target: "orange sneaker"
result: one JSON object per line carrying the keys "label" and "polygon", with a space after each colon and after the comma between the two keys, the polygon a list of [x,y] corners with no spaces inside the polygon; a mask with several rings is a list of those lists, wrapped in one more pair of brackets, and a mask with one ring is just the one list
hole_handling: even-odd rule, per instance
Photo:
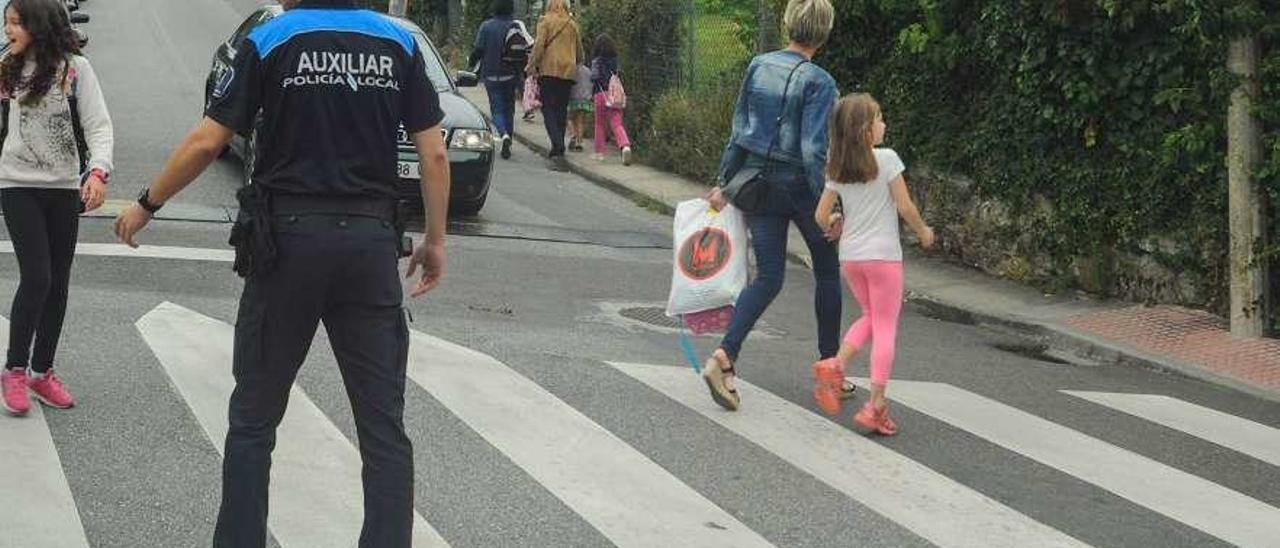
{"label": "orange sneaker", "polygon": [[813,386],[812,392],[814,399],[820,409],[829,416],[833,416],[839,413],[841,401],[841,389],[843,381],[843,370],[836,359],[830,358],[815,362],[812,366]]}
{"label": "orange sneaker", "polygon": [[896,424],[889,416],[887,410],[887,406],[877,409],[869,400],[862,407],[854,416],[853,420],[855,424],[862,427],[876,432],[882,435],[890,436],[894,435],[898,432],[898,428]]}

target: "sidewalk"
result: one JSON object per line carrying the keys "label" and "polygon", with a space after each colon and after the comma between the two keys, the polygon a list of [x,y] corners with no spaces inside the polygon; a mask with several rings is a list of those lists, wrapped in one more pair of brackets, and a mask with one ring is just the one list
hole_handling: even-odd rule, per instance
{"label": "sidewalk", "polygon": [[[1065,296],[1046,296],[1035,289],[918,253],[911,253],[906,268],[907,300],[928,315],[951,321],[992,326],[1036,338],[1048,355],[1069,361],[1106,365],[1113,364],[1135,365],[1174,372],[1233,388],[1270,400],[1280,401],[1280,339],[1236,339],[1229,335],[1225,320],[1205,312],[1174,306],[1146,306]],[[616,151],[603,163],[591,160],[589,152],[567,154],[572,172],[641,203],[670,213],[678,202],[702,196],[708,188],[678,176],[641,165],[623,166]],[[544,156],[550,147],[540,116],[535,124],[522,121],[517,110],[514,138]],[[808,266],[808,253],[801,237],[793,229],[788,246],[792,260]],[[463,88],[463,94],[488,114],[488,99],[482,88]]]}

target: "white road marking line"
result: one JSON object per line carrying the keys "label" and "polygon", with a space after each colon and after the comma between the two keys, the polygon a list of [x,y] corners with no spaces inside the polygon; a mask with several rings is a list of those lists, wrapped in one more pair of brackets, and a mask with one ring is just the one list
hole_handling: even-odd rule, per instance
{"label": "white road marking line", "polygon": [[625,548],[674,546],[723,547],[773,546],[765,539],[604,428],[536,384],[488,355],[418,332],[412,332],[408,375],[464,422],[618,546]]}
{"label": "white road marking line", "polygon": [[[890,383],[888,394],[891,399],[1010,450],[1088,482],[1156,512],[1239,546],[1274,548],[1280,538],[1280,510],[1248,496],[1015,408],[948,384],[897,380]],[[866,379],[851,379],[864,388],[868,386]]]}

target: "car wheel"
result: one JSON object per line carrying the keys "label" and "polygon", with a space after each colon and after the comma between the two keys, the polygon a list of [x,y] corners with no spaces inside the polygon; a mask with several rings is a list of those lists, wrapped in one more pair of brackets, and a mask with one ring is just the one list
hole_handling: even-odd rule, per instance
{"label": "car wheel", "polygon": [[243,164],[243,169],[242,184],[246,186],[252,183],[252,177],[254,165],[256,161],[256,144],[257,132],[255,128],[245,140],[244,149],[242,156]]}
{"label": "car wheel", "polygon": [[487,197],[487,193],[478,198],[471,200],[462,200],[451,202],[449,208],[449,215],[466,216],[474,216],[478,214],[485,204]]}

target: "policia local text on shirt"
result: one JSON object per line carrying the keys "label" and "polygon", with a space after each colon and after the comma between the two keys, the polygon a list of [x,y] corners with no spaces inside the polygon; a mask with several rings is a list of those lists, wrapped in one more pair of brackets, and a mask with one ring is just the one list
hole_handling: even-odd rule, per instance
{"label": "policia local text on shirt", "polygon": [[413,539],[413,450],[402,426],[408,337],[397,267],[400,237],[396,230],[396,138],[400,122],[410,133],[422,160],[422,193],[427,220],[425,241],[412,252],[408,274],[423,270],[411,293],[415,298],[434,288],[443,276],[445,227],[449,182],[448,162],[439,125],[443,117],[435,89],[427,80],[423,55],[411,35],[384,15],[358,8],[355,0],[283,0],[287,12],[253,30],[237,54],[233,69],[216,85],[206,115],[178,146],[157,178],[116,221],[116,235],[130,246],[158,208],[197,177],[217,156],[235,132],[250,131],[259,110],[258,152],[251,185],[242,192],[237,271],[246,277],[236,323],[233,364],[236,387],[231,397],[223,466],[222,501],[215,531],[214,547],[260,547],[265,545],[270,454],[291,386],[320,321],[324,323],[352,403],[364,464],[364,525],[358,545],[363,548],[409,548]]}

